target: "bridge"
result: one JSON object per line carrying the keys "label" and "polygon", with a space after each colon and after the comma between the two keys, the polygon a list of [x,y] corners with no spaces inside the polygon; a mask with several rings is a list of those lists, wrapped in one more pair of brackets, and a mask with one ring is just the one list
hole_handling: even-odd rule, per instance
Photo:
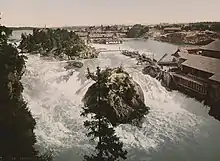
{"label": "bridge", "polygon": [[128,51],[126,50],[122,50],[116,49],[114,50],[96,50],[99,52],[117,52]]}

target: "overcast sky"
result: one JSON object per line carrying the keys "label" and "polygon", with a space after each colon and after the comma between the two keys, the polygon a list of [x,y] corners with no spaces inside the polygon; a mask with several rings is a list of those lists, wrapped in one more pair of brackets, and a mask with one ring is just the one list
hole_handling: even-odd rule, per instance
{"label": "overcast sky", "polygon": [[182,22],[205,21],[220,21],[220,0],[0,0],[0,12],[2,12],[2,19],[0,23],[9,26],[44,26],[44,25],[57,27],[75,25],[88,25],[111,24],[130,24],[139,23],[148,24],[164,22]]}

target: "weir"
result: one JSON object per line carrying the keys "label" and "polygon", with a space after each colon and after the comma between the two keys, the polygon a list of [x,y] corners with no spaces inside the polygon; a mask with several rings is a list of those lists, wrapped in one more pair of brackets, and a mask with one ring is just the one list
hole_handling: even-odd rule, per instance
{"label": "weir", "polygon": [[127,50],[123,50],[117,49],[115,50],[98,50],[98,51],[103,53],[104,52],[116,52],[129,51]]}

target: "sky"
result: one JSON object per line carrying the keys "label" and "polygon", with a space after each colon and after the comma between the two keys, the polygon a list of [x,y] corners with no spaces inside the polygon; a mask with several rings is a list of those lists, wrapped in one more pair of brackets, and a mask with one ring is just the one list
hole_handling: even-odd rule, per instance
{"label": "sky", "polygon": [[164,22],[173,23],[203,21],[220,21],[220,12],[219,8],[220,4],[220,0],[0,0],[0,11],[2,14],[0,23],[9,26],[40,26],[57,27],[81,25],[120,24],[134,24],[138,23],[145,24],[154,24]]}

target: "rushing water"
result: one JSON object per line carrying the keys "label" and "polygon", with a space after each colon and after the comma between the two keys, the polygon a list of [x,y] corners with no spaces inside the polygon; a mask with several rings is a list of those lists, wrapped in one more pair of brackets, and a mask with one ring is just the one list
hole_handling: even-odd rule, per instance
{"label": "rushing water", "polygon": [[[27,66],[27,70],[22,80],[24,87],[24,96],[37,122],[35,133],[36,133],[39,147],[54,149],[56,153],[55,161],[82,161],[83,155],[93,151],[93,143],[85,136],[86,130],[83,126],[84,118],[80,116],[81,106],[82,106],[81,99],[92,82],[86,79],[85,80],[86,66],[93,70],[98,66],[103,68],[110,67],[123,66],[131,75],[141,86],[144,92],[146,105],[150,107],[150,113],[144,117],[143,127],[139,128],[129,125],[121,125],[116,130],[128,152],[128,161],[220,161],[220,156],[219,152],[220,146],[220,123],[208,115],[208,108],[194,99],[188,97],[176,91],[169,92],[164,89],[157,80],[141,73],[140,69],[135,66],[136,60],[124,56],[119,53],[103,53],[96,59],[84,61],[84,67],[75,72],[67,81],[63,78],[69,73],[63,68],[66,62],[61,62],[43,59],[36,55],[28,56]],[[164,53],[160,47],[166,48],[166,52],[172,52],[177,47],[172,45],[151,41],[131,40],[120,46],[121,49],[133,49],[145,52],[154,52],[158,60]],[[96,45],[97,48],[105,48],[118,49],[120,45]]]}

